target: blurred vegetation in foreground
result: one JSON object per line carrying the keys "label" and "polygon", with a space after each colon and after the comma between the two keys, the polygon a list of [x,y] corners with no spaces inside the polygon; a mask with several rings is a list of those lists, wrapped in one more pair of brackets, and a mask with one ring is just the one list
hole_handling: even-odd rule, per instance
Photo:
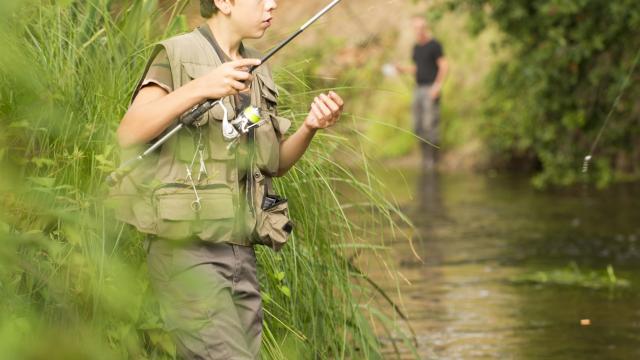
{"label": "blurred vegetation in foreground", "polygon": [[[175,358],[175,348],[161,321],[147,282],[145,257],[141,235],[116,222],[104,202],[104,177],[118,164],[114,132],[127,107],[130,93],[142,71],[154,41],[188,29],[182,12],[188,1],[178,1],[161,8],[155,0],[129,2],[101,0],[77,1],[30,0],[26,1],[0,1],[2,52],[0,59],[0,300],[0,355],[13,359],[70,359]],[[364,183],[331,159],[337,151],[355,160],[356,167],[368,168],[359,144],[331,133],[321,133],[303,160],[276,186],[289,200],[297,231],[281,254],[259,248],[260,281],[265,307],[263,354],[266,359],[303,358],[380,358],[380,347],[372,323],[377,320],[398,337],[395,318],[388,316],[370,299],[379,291],[349,260],[364,251],[382,259],[385,250],[382,228],[394,227],[394,219],[402,219],[396,205],[381,196],[386,193],[373,175],[368,172]],[[280,112],[299,125],[306,110],[300,104],[309,104],[317,91],[285,72],[275,74],[287,87],[282,91]],[[342,193],[357,194],[357,202],[347,203]],[[357,227],[346,212],[362,214]]]}

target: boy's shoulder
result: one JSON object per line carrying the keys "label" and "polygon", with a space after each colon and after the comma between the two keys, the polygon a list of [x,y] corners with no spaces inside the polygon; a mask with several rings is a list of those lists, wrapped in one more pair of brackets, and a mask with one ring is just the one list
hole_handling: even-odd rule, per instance
{"label": "boy's shoulder", "polygon": [[161,45],[166,48],[170,47],[174,48],[182,46],[188,46],[197,40],[196,35],[194,31],[188,31],[190,32],[181,33],[164,39],[157,42],[157,45]]}
{"label": "boy's shoulder", "polygon": [[166,50],[171,63],[176,66],[178,66],[183,63],[188,63],[197,64],[201,66],[216,66],[221,63],[221,59],[214,55],[215,51],[208,39],[196,28],[192,31],[169,37],[157,43]]}
{"label": "boy's shoulder", "polygon": [[[189,32],[178,34],[160,41],[156,44],[163,46],[166,50],[169,46],[173,50],[182,53],[186,53],[194,51],[197,44],[205,47],[208,53],[210,45],[204,36],[196,29]],[[244,54],[246,58],[262,58],[263,53],[255,48],[243,45],[244,49]],[[264,68],[269,68],[266,66],[261,66],[257,69]]]}
{"label": "boy's shoulder", "polygon": [[[207,41],[205,37],[199,32],[197,28],[193,30],[166,38],[162,40],[157,43],[159,45],[171,45],[175,46],[187,43],[191,43],[194,41]],[[257,58],[262,58],[262,52],[252,47],[246,46],[243,45],[246,57]]]}

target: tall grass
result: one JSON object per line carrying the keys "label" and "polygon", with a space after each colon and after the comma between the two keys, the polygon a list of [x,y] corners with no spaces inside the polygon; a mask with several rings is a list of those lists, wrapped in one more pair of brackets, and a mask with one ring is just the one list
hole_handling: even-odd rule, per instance
{"label": "tall grass", "polygon": [[[164,329],[148,285],[141,235],[116,221],[104,204],[104,175],[117,165],[114,131],[126,109],[130,92],[141,72],[153,41],[187,29],[181,15],[185,0],[162,9],[155,0],[128,2],[101,0],[73,1],[30,0],[21,2],[0,1],[0,34],[3,55],[0,59],[0,203],[0,353],[9,358],[53,358],[66,359],[175,358],[175,347]],[[368,170],[362,147],[332,132],[319,133],[308,153],[289,175],[277,182],[280,191],[289,198],[297,231],[283,252],[279,253],[259,249],[260,280],[265,306],[264,357],[273,359],[292,358],[380,358],[380,348],[372,327],[372,318],[385,318],[369,302],[373,290],[348,261],[362,251],[380,251],[382,228],[392,227],[399,214],[395,205],[386,200],[378,182]],[[314,92],[307,86],[303,75],[297,76],[295,66],[275,72],[283,84],[281,112],[299,124]],[[335,160],[336,156],[359,159],[350,163],[363,167],[366,180],[361,181]],[[360,219],[356,227],[350,216],[357,212]],[[345,194],[358,201],[345,203]]]}

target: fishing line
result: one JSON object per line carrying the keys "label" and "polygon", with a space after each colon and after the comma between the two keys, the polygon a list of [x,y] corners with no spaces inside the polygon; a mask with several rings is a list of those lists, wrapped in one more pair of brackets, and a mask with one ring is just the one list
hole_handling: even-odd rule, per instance
{"label": "fishing line", "polygon": [[619,93],[615,99],[613,104],[591,147],[589,153],[585,157],[583,162],[582,171],[583,173],[587,173],[589,169],[590,162],[593,158],[593,154],[607,125],[625,90],[634,71],[640,57],[640,48],[636,55],[632,65],[626,77],[622,83],[620,87]]}

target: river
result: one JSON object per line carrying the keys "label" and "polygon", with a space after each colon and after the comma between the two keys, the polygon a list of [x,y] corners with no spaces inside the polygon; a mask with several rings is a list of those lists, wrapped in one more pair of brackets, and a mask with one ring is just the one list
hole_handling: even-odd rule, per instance
{"label": "river", "polygon": [[[640,188],[640,184],[617,185],[603,191],[581,186],[568,189],[540,191],[533,188],[525,176],[440,175],[413,169],[398,171],[380,172],[380,176],[414,224],[413,246],[420,259],[413,253],[406,238],[387,236],[386,245],[392,249],[388,257],[390,271],[383,266],[365,266],[368,274],[387,292],[406,314],[415,333],[415,343],[419,357],[425,359],[640,359]],[[400,351],[400,358],[415,358],[402,342],[399,331],[379,332],[388,359],[397,358],[392,346],[394,339]],[[608,284],[599,288],[589,287],[587,274],[593,273]],[[561,284],[564,274],[554,281],[553,272],[577,274],[573,282]],[[549,281],[517,281],[536,273]],[[405,334],[409,328],[399,320]],[[607,274],[609,264],[613,272]],[[383,309],[384,301],[377,301]]]}

